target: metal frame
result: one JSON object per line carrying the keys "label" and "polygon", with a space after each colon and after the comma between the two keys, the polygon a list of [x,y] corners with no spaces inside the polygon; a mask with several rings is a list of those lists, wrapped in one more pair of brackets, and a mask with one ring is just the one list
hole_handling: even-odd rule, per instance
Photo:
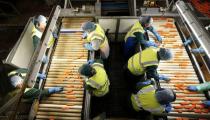
{"label": "metal frame", "polygon": [[189,27],[202,47],[203,47],[205,52],[206,52],[206,54],[209,58],[210,60],[210,42],[209,40],[210,36],[204,28],[197,19],[192,12],[188,6],[181,0],[176,2],[176,6],[180,14],[184,20],[185,22]]}

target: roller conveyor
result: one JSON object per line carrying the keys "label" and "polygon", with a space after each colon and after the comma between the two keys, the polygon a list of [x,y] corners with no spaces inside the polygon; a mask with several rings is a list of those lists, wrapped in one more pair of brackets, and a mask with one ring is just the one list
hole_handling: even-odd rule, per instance
{"label": "roller conveyor", "polygon": [[[206,108],[202,105],[202,100],[206,100],[205,94],[196,92],[191,92],[186,89],[187,86],[191,85],[195,85],[199,84],[199,81],[189,57],[184,47],[181,46],[182,42],[174,23],[174,19],[170,18],[155,18],[154,21],[154,25],[157,29],[157,30],[163,38],[163,46],[172,50],[173,54],[174,55],[172,60],[168,61],[161,61],[159,65],[158,72],[165,75],[169,76],[172,80],[168,83],[161,81],[161,86],[165,88],[170,88],[174,89],[177,95],[177,99],[176,100],[173,104],[173,109],[171,113],[182,114],[187,114],[192,116],[195,115],[210,115],[210,109]],[[150,39],[155,37],[151,34],[149,34]],[[177,119],[174,117],[168,117],[168,119]]]}
{"label": "roller conveyor", "polygon": [[[45,85],[45,88],[58,86],[63,87],[64,87],[64,91],[60,93],[54,94],[49,97],[45,99],[41,100],[36,117],[37,120],[44,119],[48,119],[71,120],[76,120],[81,119],[82,114],[81,114],[83,107],[84,90],[83,85],[83,78],[81,78],[78,72],[78,68],[84,63],[87,61],[88,55],[88,51],[83,48],[82,46],[82,42],[81,38],[82,32],[80,32],[72,31],[68,33],[64,33],[60,32],[60,34],[54,53],[52,57],[50,68],[47,77]],[[67,18],[62,20],[63,24],[62,23],[63,26],[61,30],[62,32],[62,29],[80,29],[81,23],[90,20],[90,18],[75,18],[67,19]]]}

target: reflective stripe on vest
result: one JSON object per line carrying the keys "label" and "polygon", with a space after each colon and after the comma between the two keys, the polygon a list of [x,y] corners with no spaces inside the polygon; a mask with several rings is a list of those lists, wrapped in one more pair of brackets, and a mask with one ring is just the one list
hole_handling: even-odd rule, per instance
{"label": "reflective stripe on vest", "polygon": [[[142,109],[146,110],[150,112],[163,112],[164,110],[164,106],[163,106],[158,103],[154,103],[152,102],[157,102],[156,100],[151,102],[153,103],[151,104],[154,104],[154,106],[150,104],[149,102],[147,103],[141,103],[142,101],[140,100],[145,98],[140,98],[141,95],[145,95],[150,93],[151,92],[155,91],[155,88],[151,85],[147,86],[145,89],[145,87],[138,91],[139,92],[135,95],[134,96],[135,102],[134,100],[135,104],[139,107],[139,110]],[[153,97],[149,99],[148,95],[147,98],[148,96],[148,100],[154,100],[152,99]],[[149,103],[150,106],[151,105],[149,108],[147,108]],[[150,108],[153,106],[153,107],[156,106],[156,108]],[[145,105],[147,106],[144,106]]]}
{"label": "reflective stripe on vest", "polygon": [[144,33],[145,31],[142,26],[139,22],[140,21],[137,21],[128,32],[126,35],[124,40],[126,41],[128,38],[129,37],[135,37],[134,33],[137,32],[139,32]]}
{"label": "reflective stripe on vest", "polygon": [[[40,40],[41,38],[43,33],[39,31],[39,30],[34,27],[36,26],[33,26],[32,31],[32,36],[31,36],[33,39],[33,36],[37,36]],[[55,40],[52,35],[51,33],[50,38],[49,42],[48,40],[47,48],[49,48],[53,45]]]}
{"label": "reflective stripe on vest", "polygon": [[33,39],[33,36],[37,36],[40,40],[41,39],[42,33],[43,32],[40,32],[37,28],[36,30],[35,26],[33,26],[32,31],[32,36],[31,36]]}
{"label": "reflective stripe on vest", "polygon": [[144,50],[141,52],[137,53],[131,57],[128,61],[128,68],[131,73],[135,75],[141,75],[145,72],[145,68],[149,66],[156,65],[160,64],[159,63],[159,61],[157,57],[157,48],[151,47],[149,48],[148,48]]}
{"label": "reflective stripe on vest", "polygon": [[88,35],[86,40],[85,38],[85,42],[90,42],[96,40],[100,40],[101,41],[100,46],[101,49],[105,44],[105,41],[108,41],[106,36],[105,35],[104,31],[100,26],[99,24],[94,24],[96,25],[96,29],[90,33]]}

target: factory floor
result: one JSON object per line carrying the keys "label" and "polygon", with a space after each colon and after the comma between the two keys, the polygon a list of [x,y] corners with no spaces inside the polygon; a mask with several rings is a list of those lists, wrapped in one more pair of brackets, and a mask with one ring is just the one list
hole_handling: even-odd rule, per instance
{"label": "factory floor", "polygon": [[107,64],[105,64],[106,71],[108,75],[110,82],[110,89],[109,93],[105,96],[100,98],[92,97],[91,102],[91,118],[92,118],[101,114],[105,114],[106,118],[111,118],[134,119],[137,117],[140,119],[144,120],[147,115],[140,116],[136,115],[138,114],[132,110],[129,105],[129,95],[131,94],[128,90],[128,82],[126,77],[125,74],[123,66],[127,63],[126,62],[123,56],[123,42],[111,42],[110,45],[110,55]]}

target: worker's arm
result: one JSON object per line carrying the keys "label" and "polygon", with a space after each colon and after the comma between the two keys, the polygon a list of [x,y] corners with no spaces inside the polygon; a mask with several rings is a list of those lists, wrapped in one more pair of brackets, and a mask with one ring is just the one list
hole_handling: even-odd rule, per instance
{"label": "worker's arm", "polygon": [[136,38],[137,41],[141,44],[146,44],[147,42],[144,37],[144,35],[140,32],[135,32],[134,34]]}
{"label": "worker's arm", "polygon": [[145,40],[144,35],[140,32],[135,32],[134,35],[135,35],[138,42],[146,47],[152,46],[157,47],[156,43],[154,42]]}
{"label": "worker's arm", "polygon": [[33,41],[34,51],[40,43],[40,38],[39,38],[35,35],[31,38],[33,38]]}
{"label": "worker's arm", "polygon": [[159,81],[159,74],[157,72],[157,67],[159,66],[153,65],[155,66],[150,66],[146,67],[146,72],[147,70],[146,74],[147,72],[147,78],[149,79],[153,78],[157,81]]}
{"label": "worker's arm", "polygon": [[197,90],[199,91],[203,91],[210,90],[210,82],[206,82],[204,83],[203,83],[199,85],[196,86]]}
{"label": "worker's arm", "polygon": [[84,46],[87,50],[91,50],[91,51],[95,50],[95,51],[99,50],[99,49],[101,42],[100,44],[100,40],[96,39],[94,40],[93,40],[89,43],[85,43]]}
{"label": "worker's arm", "polygon": [[27,73],[28,71],[28,69],[26,68],[21,68],[14,70],[18,73]]}
{"label": "worker's arm", "polygon": [[162,42],[162,38],[153,26],[151,26],[146,29],[150,31],[155,35],[155,36],[159,42]]}

